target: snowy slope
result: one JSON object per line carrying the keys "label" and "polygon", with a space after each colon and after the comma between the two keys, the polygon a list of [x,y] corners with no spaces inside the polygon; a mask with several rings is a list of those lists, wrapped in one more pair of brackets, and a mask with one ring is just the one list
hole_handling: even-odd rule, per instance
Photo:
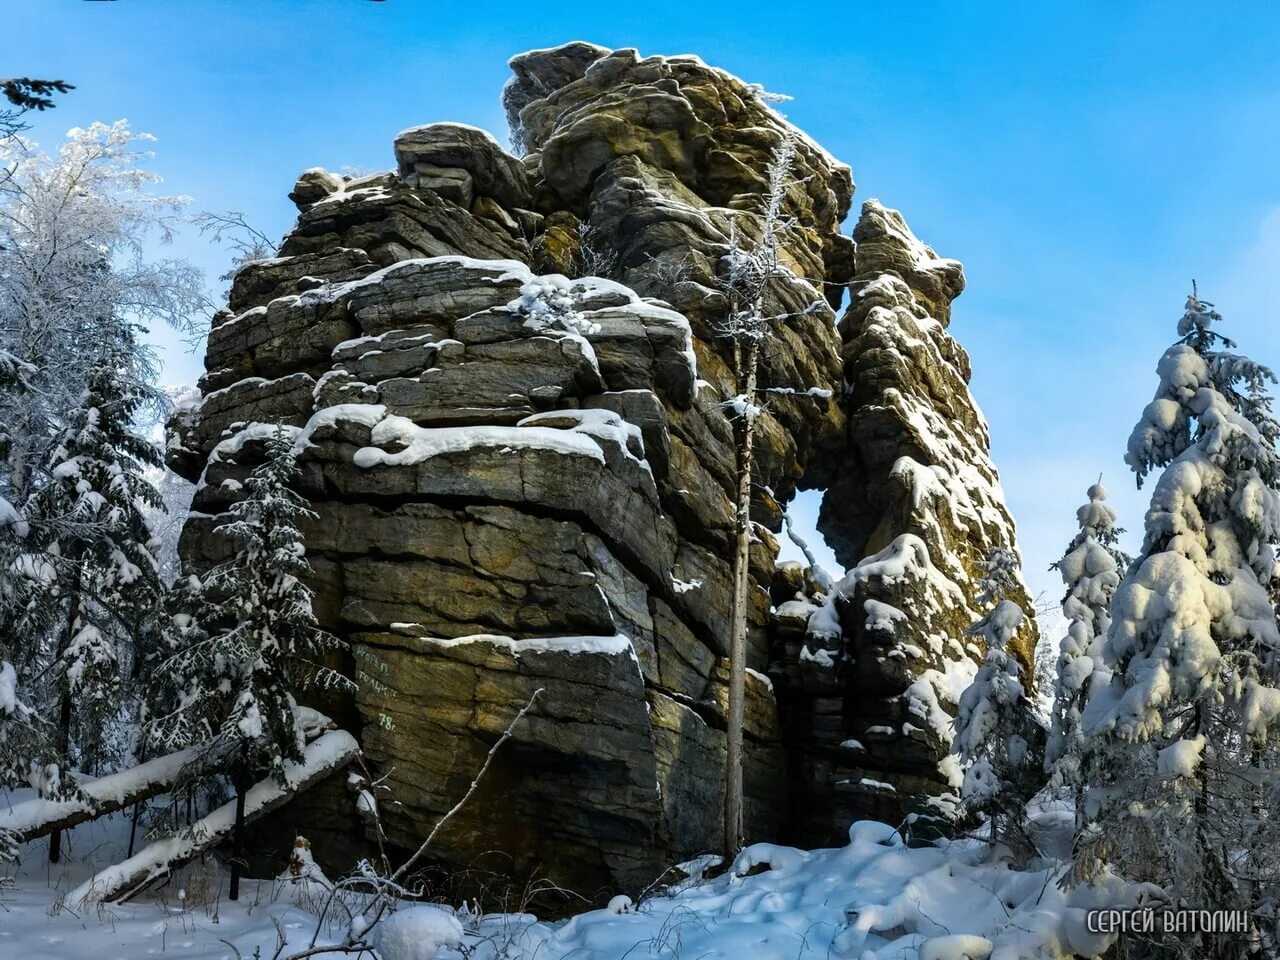
{"label": "snowy slope", "polygon": [[[985,846],[967,840],[936,847],[908,848],[893,828],[866,820],[853,826],[846,847],[811,851],[761,844],[745,849],[730,873],[710,881],[690,881],[635,904],[620,895],[608,907],[553,924],[528,915],[459,913],[470,960],[621,960],[638,956],[794,960],[845,958],[888,960],[1043,957],[1097,954],[1107,943],[1084,932],[1083,909],[1099,898],[1116,907],[1130,898],[1118,881],[1100,897],[1089,890],[1066,896],[1056,887],[1054,868],[1019,871],[984,863]],[[239,904],[194,893],[226,880],[210,866],[194,867],[173,884],[131,904],[74,913],[62,903],[65,893],[103,863],[122,858],[129,821],[117,817],[80,827],[72,834],[70,861],[52,869],[44,864],[42,842],[26,847],[16,886],[4,892],[0,924],[0,954],[31,960],[139,960],[150,955],[195,960],[236,957],[231,945],[247,958],[259,947],[271,957],[281,931],[293,950],[309,945],[317,923],[296,887],[276,881],[251,882]],[[381,960],[418,956],[385,948],[398,938],[386,937]],[[444,948],[437,960],[460,960],[464,954]],[[343,934],[335,929],[321,932],[320,943]]]}

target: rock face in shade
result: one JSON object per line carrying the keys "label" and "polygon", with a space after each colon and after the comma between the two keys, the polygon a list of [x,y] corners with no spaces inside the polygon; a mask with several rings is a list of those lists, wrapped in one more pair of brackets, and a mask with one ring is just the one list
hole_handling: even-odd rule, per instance
{"label": "rock face in shade", "polygon": [[[542,691],[472,800],[437,838],[432,855],[445,869],[492,870],[518,882],[536,873],[586,896],[642,888],[669,864],[720,845],[734,473],[729,346],[717,335],[726,309],[715,279],[731,227],[758,237],[766,170],[788,125],[751,86],[692,57],[650,57],[578,43],[515,57],[504,98],[523,157],[509,156],[489,134],[457,123],[412,127],[395,139],[395,172],[351,179],[315,169],[302,173],[290,194],[301,214],[274,259],[244,265],[209,335],[201,405],[173,418],[169,463],[200,485],[183,540],[183,556],[197,570],[219,561],[230,547],[212,532],[260,453],[267,424],[289,424],[315,518],[305,529],[321,623],[350,642],[360,692],[353,703],[325,705],[359,734],[372,768],[388,775],[385,823],[392,847],[412,849],[465,791],[495,740],[536,689]],[[869,576],[859,589],[901,609],[925,656],[901,661],[861,625],[859,592],[817,609],[806,573],[776,562],[784,507],[799,487],[828,489],[823,528],[849,566],[911,532],[958,592],[983,545],[1012,544],[1013,535],[967,387],[967,359],[943,329],[960,266],[913,261],[920,249],[895,214],[868,205],[854,240],[839,231],[854,193],[850,170],[800,133],[782,257],[788,272],[769,287],[768,307],[780,320],[760,373],[770,401],[759,421],[749,626],[747,832],[753,840],[824,834],[850,812],[902,811],[941,789],[934,741],[905,756],[887,740],[858,769],[902,788],[893,800],[840,791],[839,743],[865,733],[868,716],[909,715],[901,689],[957,656],[967,609],[960,596],[944,618],[888,580]],[[960,465],[973,514],[900,476],[909,456],[920,470]],[[348,799],[337,785],[297,807],[328,825]],[[808,620],[844,624],[819,646]],[[839,324],[835,314],[851,281],[855,301]],[[880,341],[911,347],[876,359]],[[918,415],[941,427],[917,436]]]}

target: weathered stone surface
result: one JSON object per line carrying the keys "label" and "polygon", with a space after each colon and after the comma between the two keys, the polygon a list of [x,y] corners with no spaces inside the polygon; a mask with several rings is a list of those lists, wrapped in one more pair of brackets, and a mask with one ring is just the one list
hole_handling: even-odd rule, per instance
{"label": "weathered stone surface", "polygon": [[289,197],[301,211],[341,190],[344,182],[342,177],[321,168],[308,168],[300,174]]}
{"label": "weathered stone surface", "polygon": [[[266,422],[296,428],[300,486],[317,514],[304,529],[321,624],[351,642],[360,691],[354,703],[334,706],[393,788],[386,820],[390,845],[411,850],[467,788],[493,742],[535,690],[543,690],[472,802],[437,840],[432,855],[446,870],[492,869],[518,884],[535,872],[584,895],[640,889],[669,863],[720,845],[736,453],[726,403],[736,394],[719,277],[731,233],[758,238],[765,173],[784,137],[797,137],[795,180],[784,201],[783,274],[770,281],[764,305],[775,320],[759,373],[767,405],[757,421],[748,615],[747,830],[751,839],[824,838],[843,817],[898,814],[949,788],[936,766],[941,744],[910,691],[971,653],[955,643],[973,560],[984,545],[1013,543],[981,423],[967,395],[968,360],[943,329],[962,280],[958,265],[923,252],[894,213],[868,206],[853,240],[839,231],[854,189],[849,169],[789,126],[749,85],[692,57],[654,58],[577,43],[515,57],[504,99],[525,158],[508,156],[487,133],[454,123],[410,128],[395,139],[397,171],[354,178],[305,170],[291,194],[301,213],[276,257],[242,267],[208,337],[202,406],[174,416],[169,462],[201,485],[180,549],[196,569],[220,562],[231,547],[216,531],[261,450]],[[849,567],[907,535],[917,537],[957,596],[863,571],[820,616],[810,572],[777,563],[784,506],[800,488],[827,488],[822,527]],[[950,501],[913,486],[926,471],[953,468],[986,484]],[[907,625],[867,624],[869,600],[898,605]],[[835,312],[856,273],[854,302],[838,325]],[[315,803],[345,803],[341,789]]]}
{"label": "weathered stone surface", "polygon": [[[804,780],[816,798],[811,818],[797,829],[806,842],[824,843],[840,835],[850,818],[873,816],[895,822],[911,812],[948,820],[961,773],[950,757],[950,716],[982,652],[965,631],[980,617],[973,580],[986,553],[995,546],[1016,549],[1015,532],[989,452],[988,430],[968,391],[969,359],[947,330],[951,301],[964,287],[960,263],[941,258],[915,238],[899,213],[869,200],[856,227],[857,269],[849,307],[841,321],[850,431],[839,471],[824,497],[819,526],[849,572],[825,614],[805,618],[807,635],[800,637],[793,611],[776,619],[775,641],[786,664],[786,726]],[[1011,598],[1030,614],[1015,646],[1029,678],[1037,630],[1029,597],[1021,586]]]}
{"label": "weathered stone surface", "polygon": [[405,182],[431,188],[430,175],[424,176],[424,169],[459,169],[465,171],[477,195],[489,198],[501,208],[522,208],[530,205],[532,198],[527,174],[521,162],[503,151],[493,136],[485,131],[461,124],[438,123],[404,130],[395,140],[395,153],[401,176]]}
{"label": "weathered stone surface", "polygon": [[634,887],[662,870],[659,854],[663,819],[645,685],[632,653],[603,639],[597,651],[587,639],[563,648],[501,637],[474,636],[451,641],[383,633],[354,636],[357,649],[380,664],[385,690],[363,687],[358,702],[365,716],[389,718],[387,725],[369,724],[361,738],[369,760],[388,772],[391,796],[412,798],[412,802],[384,805],[384,818],[393,844],[405,846],[426,834],[468,788],[492,743],[536,690],[540,692],[534,708],[497,755],[481,788],[437,838],[451,861],[474,870],[489,867],[515,877],[553,868],[557,884],[592,896],[604,876]]}
{"label": "weathered stone surface", "polygon": [[472,215],[467,207],[423,187],[415,189],[389,173],[343,181],[342,188],[307,207],[279,250],[282,256],[318,253],[344,247],[363,251],[379,266],[420,257],[460,255],[491,259],[518,257],[521,253],[520,243],[491,219]]}
{"label": "weathered stone surface", "polygon": [[191,440],[200,448],[212,447],[235,423],[255,422],[278,423],[300,426],[308,420],[312,412],[315,378],[304,371],[271,380],[260,378],[247,378],[210,393],[204,397],[198,421],[194,425]]}
{"label": "weathered stone surface", "polygon": [[321,285],[319,275],[332,282],[359,278],[372,272],[377,267],[363,250],[339,248],[335,250],[288,258],[278,258],[247,263],[236,273],[229,296],[228,305],[233,314],[270,301],[281,296],[303,292]]}

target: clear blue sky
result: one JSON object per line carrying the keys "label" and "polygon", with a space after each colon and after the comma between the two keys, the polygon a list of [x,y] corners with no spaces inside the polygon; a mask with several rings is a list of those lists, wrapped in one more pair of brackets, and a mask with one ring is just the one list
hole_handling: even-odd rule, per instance
{"label": "clear blue sky", "polygon": [[[874,197],[903,211],[918,234],[944,255],[964,260],[970,286],[957,305],[952,329],[974,357],[974,392],[992,424],[995,454],[1019,528],[1033,590],[1059,588],[1045,569],[1074,531],[1074,508],[1101,471],[1130,529],[1139,529],[1144,505],[1120,459],[1128,431],[1154,387],[1154,365],[1172,334],[1191,277],[1224,313],[1244,351],[1280,366],[1280,6],[1268,2],[874,3],[667,3],[521,4],[345,0],[0,0],[0,73],[63,77],[79,86],[34,127],[37,138],[51,145],[71,125],[123,117],[159,138],[155,164],[172,192],[192,195],[200,209],[241,210],[273,237],[286,231],[294,213],[285,196],[299,170],[312,166],[388,169],[393,135],[407,125],[460,120],[504,133],[498,97],[511,53],[577,38],[654,53],[690,53],[796,99],[785,107],[791,118],[854,168],[859,200]],[[186,238],[178,250],[218,274],[226,258]],[[193,357],[169,352],[169,380],[192,380],[199,369]]]}

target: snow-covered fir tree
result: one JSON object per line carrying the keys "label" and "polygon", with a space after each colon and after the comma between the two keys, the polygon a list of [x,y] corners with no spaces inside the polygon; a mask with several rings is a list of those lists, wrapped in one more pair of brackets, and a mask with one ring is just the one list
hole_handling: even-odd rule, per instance
{"label": "snow-covered fir tree", "polygon": [[64,705],[73,700],[87,727],[81,746],[90,763],[100,758],[90,744],[102,731],[100,721],[120,706],[119,682],[144,655],[161,599],[152,531],[144,512],[160,502],[145,473],[161,462],[158,449],[134,431],[139,410],[154,399],[153,391],[133,374],[136,331],[126,322],[117,326],[115,342],[101,344],[79,403],[58,433],[40,469],[45,481],[28,501],[26,518],[30,526],[24,568],[37,574],[29,578],[26,628],[38,636],[42,626],[52,631],[53,665]]}
{"label": "snow-covered fir tree", "polygon": [[1008,842],[1025,847],[1025,803],[1035,789],[1033,756],[1039,738],[1034,718],[1021,678],[1021,666],[1008,648],[1025,619],[1024,610],[1004,596],[1016,584],[1017,558],[1011,549],[995,548],[988,553],[978,580],[978,603],[990,610],[967,631],[973,636],[982,638],[987,652],[970,686],[960,696],[951,750],[966,765],[960,803],[965,815],[989,817],[992,843]]}
{"label": "snow-covered fir tree", "polygon": [[[1082,718],[1092,753],[1088,808],[1095,821],[1081,845],[1075,873],[1086,878],[1108,864],[1131,879],[1158,883],[1190,905],[1252,910],[1262,931],[1275,922],[1280,815],[1276,734],[1280,717],[1277,659],[1280,644],[1273,595],[1280,522],[1276,443],[1280,428],[1272,415],[1267,385],[1275,379],[1265,367],[1232,352],[1234,344],[1215,331],[1222,317],[1193,291],[1178,326],[1179,339],[1164,353],[1157,367],[1159,386],[1130,437],[1126,461],[1140,480],[1160,470],[1146,517],[1143,548],[1114,595],[1111,626],[1102,650],[1112,680],[1091,698]],[[1207,947],[1187,940],[1188,957]]]}
{"label": "snow-covered fir tree", "polygon": [[[153,398],[151,390],[132,375],[135,330],[129,323],[118,323],[113,340],[100,344],[79,403],[59,432],[40,470],[47,480],[29,500],[26,520],[31,525],[23,558],[25,603],[17,628],[27,636],[47,642],[39,658],[52,691],[54,736],[51,762],[93,770],[114,759],[129,746],[120,739],[119,723],[128,719],[130,679],[153,643],[161,595],[152,532],[143,510],[160,502],[144,471],[160,462],[159,450],[133,431],[139,409]],[[57,860],[57,840],[51,844],[51,858]]]}
{"label": "snow-covered fir tree", "polygon": [[205,669],[188,669],[188,675],[209,678],[199,697],[221,698],[226,705],[215,733],[252,767],[282,777],[284,761],[301,758],[302,742],[293,692],[312,687],[346,686],[348,681],[322,662],[327,654],[344,646],[339,640],[319,628],[312,607],[312,592],[300,578],[310,571],[298,522],[311,513],[304,499],[289,486],[297,475],[291,435],[280,427],[267,439],[264,460],[244,483],[245,497],[230,508],[232,519],[217,530],[237,543],[236,555],[206,577],[207,594],[216,598],[217,616],[226,622],[208,624],[208,640],[190,645],[180,658],[191,663],[193,657],[203,660]]}
{"label": "snow-covered fir tree", "polygon": [[[265,458],[244,484],[244,497],[230,508],[231,517],[217,532],[237,543],[236,555],[210,572],[203,582],[187,580],[185,604],[175,611],[176,649],[161,668],[174,699],[171,710],[156,718],[154,734],[171,745],[197,742],[211,733],[213,748],[227,758],[240,802],[251,778],[266,773],[283,782],[286,761],[301,760],[304,744],[294,693],[306,688],[350,688],[350,681],[324,663],[325,656],[345,646],[336,638],[320,629],[312,608],[312,592],[301,579],[310,570],[298,522],[311,514],[304,499],[289,486],[297,474],[291,434],[279,427],[266,439]],[[242,806],[238,806],[237,823],[242,819]]]}
{"label": "snow-covered fir tree", "polygon": [[992,547],[980,562],[981,571],[977,580],[978,594],[975,600],[980,607],[987,607],[997,603],[1004,598],[1007,593],[1015,589],[1018,583],[1019,559],[1014,551],[1005,547]]}
{"label": "snow-covered fir tree", "polygon": [[1069,626],[1059,648],[1053,679],[1053,694],[1049,732],[1045,754],[1045,770],[1054,789],[1074,795],[1082,785],[1081,758],[1084,738],[1080,722],[1086,702],[1095,691],[1105,686],[1110,678],[1102,654],[1102,646],[1110,626],[1110,603],[1129,558],[1117,547],[1122,530],[1117,527],[1115,510],[1107,502],[1107,492],[1100,482],[1088,489],[1089,501],[1076,511],[1079,530],[1053,568],[1060,572],[1066,589],[1061,608]]}
{"label": "snow-covered fir tree", "polygon": [[193,574],[178,579],[165,590],[165,619],[159,634],[158,656],[148,673],[149,694],[141,718],[143,740],[149,751],[164,753],[211,741],[219,721],[216,668],[206,625],[218,617],[218,608],[210,599],[200,578]]}
{"label": "snow-covered fir tree", "polygon": [[[15,564],[24,547],[28,529],[24,514],[6,498],[7,489],[0,470],[0,792],[27,784],[32,760],[37,760],[43,751],[43,730],[20,682],[19,670],[30,657],[30,643],[13,627],[19,622],[24,598],[15,569]],[[0,394],[25,390],[31,369],[6,352],[0,350]],[[11,859],[17,849],[0,830],[0,861]],[[11,439],[4,423],[0,421],[0,463],[6,456]]]}

